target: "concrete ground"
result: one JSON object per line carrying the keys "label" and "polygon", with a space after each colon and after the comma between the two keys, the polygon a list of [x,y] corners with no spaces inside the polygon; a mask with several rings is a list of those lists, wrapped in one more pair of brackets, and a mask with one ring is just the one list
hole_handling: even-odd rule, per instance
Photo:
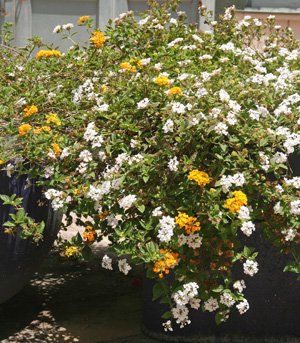
{"label": "concrete ground", "polygon": [[[142,277],[143,270],[139,267],[134,268],[127,276],[117,271],[104,270],[101,266],[102,257],[107,251],[107,241],[95,246],[93,257],[87,264],[76,265],[68,261],[62,263],[56,250],[51,251],[39,270],[29,284],[15,296],[0,306],[0,343],[43,343],[47,342],[58,343],[68,342],[93,343],[159,343],[159,341],[148,337],[141,331],[142,321],[142,287],[139,282]],[[76,227],[71,227],[64,235],[67,239],[78,231]]]}

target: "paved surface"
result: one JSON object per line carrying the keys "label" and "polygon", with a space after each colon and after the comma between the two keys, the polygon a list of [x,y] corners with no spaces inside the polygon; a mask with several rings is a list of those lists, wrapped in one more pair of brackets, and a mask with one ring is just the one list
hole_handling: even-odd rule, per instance
{"label": "paved surface", "polygon": [[[141,330],[142,321],[142,286],[132,280],[142,278],[142,269],[138,267],[134,269],[126,276],[117,271],[106,270],[101,267],[102,255],[107,252],[107,241],[94,247],[94,256],[88,264],[76,265],[68,261],[62,263],[56,250],[51,251],[38,272],[30,283],[19,294],[0,306],[0,343],[40,343],[51,342],[56,343],[69,342],[92,343],[158,343],[160,341],[146,337]],[[75,226],[70,228],[64,237],[69,237],[78,230]]]}

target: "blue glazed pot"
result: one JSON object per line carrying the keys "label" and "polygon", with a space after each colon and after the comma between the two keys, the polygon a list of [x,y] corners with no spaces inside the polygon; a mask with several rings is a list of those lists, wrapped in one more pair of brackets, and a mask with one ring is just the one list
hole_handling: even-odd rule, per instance
{"label": "blue glazed pot", "polygon": [[[59,230],[62,214],[57,211],[54,212],[48,202],[42,201],[42,188],[34,185],[26,189],[27,181],[27,175],[18,176],[13,174],[10,179],[4,171],[0,172],[0,194],[5,194],[9,196],[15,194],[19,197],[24,198],[22,205],[30,217],[34,218],[36,222],[45,221],[44,238],[37,244],[30,238],[23,240],[18,235],[14,236],[4,232],[3,224],[10,219],[9,213],[13,213],[13,208],[8,205],[3,205],[3,202],[0,198],[0,304],[7,300],[17,293],[27,284],[39,267],[50,250]],[[18,231],[23,229],[18,227]]]}
{"label": "blue glazed pot", "polygon": [[[283,272],[286,263],[291,260],[290,256],[278,255],[277,248],[263,238],[263,234],[259,229],[259,223],[257,223],[257,230],[248,238],[240,234],[241,242],[246,245],[255,247],[258,254],[256,259],[259,264],[259,271],[253,278],[244,274],[240,263],[232,271],[235,279],[244,279],[247,287],[244,291],[245,297],[249,303],[251,309],[241,316],[236,308],[232,309],[228,321],[217,326],[213,314],[206,311],[204,314],[200,308],[198,311],[191,309],[189,315],[192,324],[180,329],[178,324],[173,325],[173,332],[165,332],[162,325],[167,320],[160,317],[171,308],[166,304],[160,304],[159,299],[152,301],[152,290],[156,280],[144,277],[143,288],[143,331],[149,336],[162,340],[171,342],[220,343],[262,343],[277,342],[295,343],[300,341],[300,318],[299,314],[300,302],[300,283],[297,279],[299,275],[291,272]],[[293,176],[300,176],[300,157],[296,152],[288,157]],[[168,276],[170,283],[174,277],[171,272]],[[275,177],[269,174],[269,178]]]}

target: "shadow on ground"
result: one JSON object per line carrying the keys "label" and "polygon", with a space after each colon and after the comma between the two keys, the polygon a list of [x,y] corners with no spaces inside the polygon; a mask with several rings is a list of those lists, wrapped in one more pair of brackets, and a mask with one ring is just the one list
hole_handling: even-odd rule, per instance
{"label": "shadow on ground", "polygon": [[70,342],[93,343],[109,342],[154,343],[159,341],[145,337],[141,330],[142,306],[142,287],[131,280],[141,278],[143,271],[140,267],[134,269],[126,276],[116,271],[105,270],[100,266],[103,253],[99,247],[94,257],[88,264],[76,265],[70,262],[61,263],[55,250],[51,252],[34,278],[19,294],[0,306],[0,343],[40,343],[51,342],[55,343]]}

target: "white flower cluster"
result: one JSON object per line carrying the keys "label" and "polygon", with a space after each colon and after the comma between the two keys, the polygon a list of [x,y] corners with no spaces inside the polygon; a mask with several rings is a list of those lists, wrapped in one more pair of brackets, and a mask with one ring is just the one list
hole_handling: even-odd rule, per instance
{"label": "white flower cluster", "polygon": [[86,195],[87,198],[90,198],[96,202],[98,202],[102,199],[103,195],[107,195],[110,191],[111,187],[111,182],[109,181],[104,181],[101,185],[100,187],[96,186],[90,185],[90,188]]}
{"label": "white flower cluster", "polygon": [[112,263],[112,259],[110,258],[106,255],[105,255],[102,260],[101,266],[106,269],[113,270]]}
{"label": "white flower cluster", "polygon": [[281,152],[276,152],[273,156],[271,160],[271,162],[278,163],[280,163],[281,164],[286,162],[287,160],[287,155]]}
{"label": "white flower cluster", "polygon": [[222,191],[225,193],[227,193],[233,184],[238,187],[244,185],[246,182],[244,175],[242,173],[238,173],[231,176],[222,175],[220,182],[222,186]]}
{"label": "white flower cluster", "polygon": [[245,235],[249,237],[252,233],[254,230],[255,232],[255,226],[253,222],[249,221],[248,222],[244,222],[242,225],[241,230]]}
{"label": "white flower cluster", "polygon": [[206,301],[204,303],[204,307],[206,311],[212,312],[218,309],[219,307],[219,305],[217,299],[216,299],[212,297],[211,297]]}
{"label": "white flower cluster", "polygon": [[243,263],[243,265],[244,273],[248,275],[253,276],[258,272],[258,263],[254,261],[250,260],[247,259],[245,263]]}
{"label": "white flower cluster", "polygon": [[157,236],[160,241],[165,242],[170,242],[173,235],[173,231],[175,227],[175,219],[169,216],[164,216],[159,220],[160,226],[160,228]]}
{"label": "white flower cluster", "polygon": [[250,212],[249,208],[245,206],[241,206],[238,214],[238,218],[242,220],[249,220],[250,218]]}
{"label": "white flower cluster", "polygon": [[161,206],[157,207],[152,211],[152,216],[157,217],[162,216],[163,212],[161,210]]}
{"label": "white flower cluster", "polygon": [[175,157],[171,159],[168,163],[168,166],[171,171],[177,171],[178,169],[179,160],[178,162],[176,155]]}
{"label": "white flower cluster", "polygon": [[230,98],[229,94],[224,90],[222,88],[219,92],[219,98],[221,102],[225,102],[228,103],[230,99]]}
{"label": "white flower cluster", "polygon": [[233,284],[233,288],[238,290],[241,293],[244,291],[242,290],[246,288],[245,281],[243,280],[239,280],[237,281]]}
{"label": "white flower cluster", "polygon": [[8,163],[6,166],[6,173],[9,178],[11,177],[13,172],[14,172],[15,168],[13,164],[12,163]]}
{"label": "white flower cluster", "polygon": [[286,185],[296,187],[294,188],[299,189],[300,187],[300,177],[293,177],[293,178],[289,180],[290,179],[284,178],[284,181]]}
{"label": "white flower cluster", "polygon": [[169,331],[173,331],[172,325],[171,324],[171,320],[168,320],[168,321],[162,324],[164,329],[164,331],[167,331],[165,332]]}
{"label": "white flower cluster", "polygon": [[223,304],[228,307],[232,307],[234,305],[235,301],[232,297],[228,292],[223,292],[220,297],[220,303]]}
{"label": "white flower cluster", "polygon": [[278,214],[281,210],[281,206],[279,205],[281,205],[280,201],[276,203],[273,208],[275,214]]}
{"label": "white flower cluster", "polygon": [[249,310],[249,304],[247,300],[245,299],[243,299],[243,301],[236,305],[236,307],[239,311],[240,314],[243,314]]}
{"label": "white flower cluster", "polygon": [[125,274],[126,276],[131,269],[132,269],[130,265],[128,264],[126,259],[122,259],[118,261],[118,265],[119,271]]}
{"label": "white flower cluster", "polygon": [[190,304],[191,308],[199,309],[200,305],[200,299],[194,299],[198,294],[198,290],[199,286],[195,282],[191,282],[183,285],[184,289],[178,291],[172,296],[176,304],[176,307],[172,309],[172,313],[175,319],[177,324],[180,324],[180,328],[183,328],[185,324],[190,324],[191,321],[188,319],[188,315],[189,311],[186,305]]}
{"label": "white flower cluster", "polygon": [[175,113],[180,114],[184,114],[185,112],[185,110],[186,106],[178,102],[174,102],[172,105],[172,111]]}
{"label": "white flower cluster", "polygon": [[285,229],[280,232],[285,236],[285,241],[291,241],[295,238],[296,234],[295,235],[295,230],[294,230],[291,228],[287,229]]}
{"label": "white flower cluster", "polygon": [[168,119],[164,125],[162,129],[163,129],[164,133],[173,132],[174,122],[170,119]]}
{"label": "white flower cluster", "polygon": [[120,207],[125,209],[125,210],[131,207],[132,207],[132,205],[137,199],[135,195],[129,195],[124,197],[119,201],[119,205]]}
{"label": "white flower cluster", "polygon": [[147,108],[150,104],[150,102],[148,98],[144,98],[144,99],[137,103],[137,108],[139,109],[143,109]]}
{"label": "white flower cluster", "polygon": [[91,142],[92,144],[92,148],[101,147],[101,146],[103,142],[104,141],[102,136],[100,134],[98,137],[98,134],[96,130],[95,131],[96,126],[94,122],[90,122],[92,123],[89,123],[83,137],[87,142]]}
{"label": "white flower cluster", "polygon": [[228,135],[228,127],[225,123],[221,122],[217,124],[214,129],[217,134],[220,135]]}
{"label": "white flower cluster", "polygon": [[261,163],[261,167],[264,171],[268,171],[270,166],[270,161],[268,156],[266,156],[264,152],[259,152],[259,159]]}
{"label": "white flower cluster", "polygon": [[54,189],[50,189],[45,192],[45,197],[49,200],[51,200],[52,209],[57,210],[63,207],[64,203],[64,195],[63,191],[59,191]]}
{"label": "white flower cluster", "polygon": [[299,215],[300,213],[300,200],[294,200],[296,201],[292,201],[290,204],[290,211],[292,214]]}
{"label": "white flower cluster", "polygon": [[195,232],[192,232],[187,236],[183,234],[182,234],[178,236],[178,242],[180,246],[187,244],[190,248],[195,249],[199,248],[202,244],[202,239],[203,239],[199,234]]}

